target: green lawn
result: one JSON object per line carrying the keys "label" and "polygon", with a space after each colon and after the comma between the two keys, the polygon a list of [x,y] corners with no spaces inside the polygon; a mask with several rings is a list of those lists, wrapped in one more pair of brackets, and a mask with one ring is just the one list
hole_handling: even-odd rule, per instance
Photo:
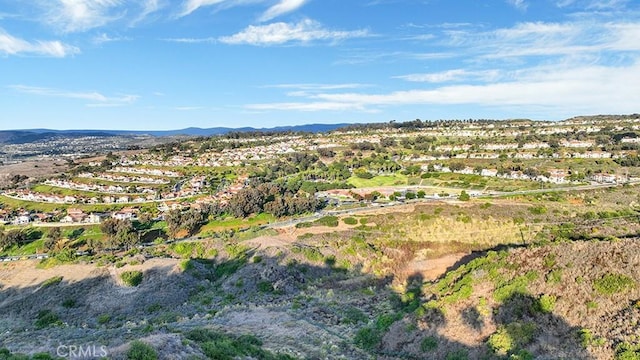
{"label": "green lawn", "polygon": [[30,255],[38,253],[42,253],[46,252],[44,249],[44,239],[39,239],[25,245],[21,246],[14,246],[0,253],[0,255],[5,256],[17,256]]}
{"label": "green lawn", "polygon": [[7,207],[16,209],[23,208],[27,210],[33,210],[43,212],[52,212],[56,210],[63,210],[71,207],[81,209],[87,213],[96,212],[112,211],[119,210],[125,207],[135,205],[141,205],[132,203],[126,204],[65,204],[45,203],[21,200],[15,199],[0,195],[0,204],[4,205]]}
{"label": "green lawn", "polygon": [[370,187],[388,186],[401,185],[408,185],[408,178],[406,175],[398,174],[394,174],[392,175],[384,175],[376,176],[371,179],[364,179],[353,176],[346,181],[357,188]]}
{"label": "green lawn", "polygon": [[271,215],[266,213],[262,213],[255,216],[245,219],[240,219],[232,217],[228,217],[224,219],[211,221],[203,226],[200,231],[198,235],[202,234],[225,230],[243,228],[262,225],[266,224],[275,220],[275,218]]}
{"label": "green lawn", "polygon": [[78,196],[90,198],[93,197],[100,197],[108,195],[117,196],[138,196],[142,194],[138,193],[112,193],[96,191],[88,191],[71,189],[40,184],[33,187],[32,190],[33,192],[45,194],[55,194],[65,196]]}
{"label": "green lawn", "polygon": [[[110,185],[126,187],[133,186],[142,186],[148,188],[154,188],[154,189],[163,187],[170,187],[173,183],[165,184],[152,184],[141,182],[123,182],[111,181],[102,179],[90,178],[79,177],[75,177],[72,181],[76,183],[87,184],[93,184],[110,186]],[[132,174],[128,174],[128,176],[132,176]],[[175,180],[172,182],[175,183]]]}

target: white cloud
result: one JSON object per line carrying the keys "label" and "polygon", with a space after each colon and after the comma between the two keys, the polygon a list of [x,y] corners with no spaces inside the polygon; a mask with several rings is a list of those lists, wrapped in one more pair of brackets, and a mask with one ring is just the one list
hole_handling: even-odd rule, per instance
{"label": "white cloud", "polygon": [[114,10],[124,4],[124,0],[49,0],[41,2],[48,11],[46,15],[45,21],[64,32],[80,32],[103,26],[122,17],[124,13],[115,14]]}
{"label": "white cloud", "polygon": [[593,0],[589,2],[591,3],[586,7],[589,9],[601,10],[610,9],[620,9],[626,6],[628,0]]}
{"label": "white cloud", "polygon": [[274,88],[297,89],[311,91],[324,91],[331,90],[350,89],[368,87],[372,85],[366,84],[353,83],[335,84],[320,84],[307,83],[303,84],[281,84],[262,86],[268,88]]}
{"label": "white cloud", "polygon": [[574,0],[559,0],[556,2],[556,6],[561,8],[564,7],[571,5],[576,1]]}
{"label": "white cloud", "polygon": [[251,110],[266,111],[270,110],[283,111],[301,111],[305,112],[328,111],[354,111],[352,110],[362,111],[367,110],[361,105],[353,103],[339,102],[318,102],[300,103],[292,102],[290,103],[275,103],[253,104],[246,105],[245,108]]}
{"label": "white cloud", "polygon": [[273,19],[284,14],[294,11],[303,6],[308,0],[280,0],[278,3],[272,6],[260,17],[260,21],[268,21]]}
{"label": "white cloud", "polygon": [[618,113],[637,112],[637,85],[640,81],[640,58],[634,64],[622,67],[592,66],[543,66],[530,68],[517,73],[515,80],[477,85],[453,85],[443,86],[432,89],[413,89],[376,94],[356,93],[337,93],[309,94],[308,102],[257,104],[250,104],[245,107],[254,110],[286,110],[309,111],[336,110],[374,111],[384,107],[414,105],[478,105],[482,107],[490,107],[514,109],[543,109],[550,117],[554,114],[599,113]]}
{"label": "white cloud", "polygon": [[301,42],[305,43],[319,40],[332,42],[352,38],[369,36],[368,30],[342,31],[338,31],[325,29],[321,24],[316,21],[310,19],[306,19],[294,24],[281,22],[260,26],[250,26],[236,34],[219,38],[221,42],[229,44],[270,45],[276,45],[291,42]]}
{"label": "white cloud", "polygon": [[143,21],[150,15],[157,12],[161,9],[167,4],[162,0],[145,0],[141,6],[142,10],[140,14],[136,18],[131,21],[131,27]]}
{"label": "white cloud", "polygon": [[106,43],[113,42],[123,41],[127,41],[131,40],[131,38],[125,37],[113,37],[105,33],[101,33],[101,34],[94,36],[92,40],[93,43],[99,45]]}
{"label": "white cloud", "polygon": [[507,4],[508,3],[518,9],[523,11],[527,10],[528,7],[528,3],[524,0],[507,0]]}
{"label": "white cloud", "polygon": [[57,41],[40,41],[40,40],[32,42],[15,37],[0,29],[0,54],[11,55],[31,55],[57,57],[64,57],[80,53],[80,50],[76,47]]}
{"label": "white cloud", "polygon": [[471,71],[463,69],[454,69],[441,72],[433,73],[424,73],[403,75],[394,77],[408,81],[415,82],[441,83],[448,82],[454,82],[473,80],[492,81],[497,79],[500,75],[500,71],[496,70],[491,70]]}
{"label": "white cloud", "polygon": [[179,111],[192,111],[204,109],[203,107],[197,106],[177,106],[179,107],[175,107],[172,109]]}
{"label": "white cloud", "polygon": [[533,57],[547,57],[547,62],[554,57],[571,57],[589,55],[597,56],[600,52],[623,51],[635,51],[640,50],[640,23],[600,23],[589,21],[582,22],[554,23],[534,22],[520,23],[513,27],[482,32],[462,31],[456,31],[444,32],[448,37],[444,45],[458,50],[459,56],[477,56],[475,60],[484,59],[501,59]]}
{"label": "white cloud", "polygon": [[363,51],[358,49],[336,61],[334,64],[347,65],[352,65],[368,63],[385,62],[393,62],[406,59],[411,60],[438,60],[459,57],[459,52],[436,52],[426,53],[399,51],[386,52],[384,51]]}
{"label": "white cloud", "polygon": [[216,43],[218,39],[211,37],[207,37],[209,38],[170,38],[162,39],[163,41],[181,43],[193,44],[202,43]]}
{"label": "white cloud", "polygon": [[197,10],[201,7],[214,5],[223,3],[227,0],[188,0],[184,3],[182,12],[178,15],[181,17],[186,16],[192,13]]}
{"label": "white cloud", "polygon": [[77,92],[50,88],[29,86],[25,85],[13,85],[8,87],[20,93],[42,96],[75,99],[89,101],[88,106],[94,107],[115,106],[127,105],[136,101],[140,97],[136,95],[124,95],[109,97],[97,92]]}

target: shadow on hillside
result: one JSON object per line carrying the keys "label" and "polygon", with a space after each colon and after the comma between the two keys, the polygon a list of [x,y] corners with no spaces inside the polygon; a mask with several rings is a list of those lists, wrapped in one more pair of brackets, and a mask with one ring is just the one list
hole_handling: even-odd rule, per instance
{"label": "shadow on hillside", "polygon": [[[238,246],[226,245],[225,251],[227,255],[209,259],[176,260],[153,258],[138,264],[117,267],[113,264],[101,267],[78,266],[79,271],[86,271],[85,275],[69,274],[69,266],[57,267],[45,270],[30,268],[36,278],[46,279],[37,284],[23,287],[11,287],[0,279],[0,344],[15,352],[26,353],[48,352],[54,355],[58,344],[73,345],[89,344],[116,348],[125,343],[155,334],[170,333],[194,326],[213,326],[227,331],[254,334],[260,338],[268,337],[268,329],[278,328],[278,321],[260,323],[249,316],[239,317],[242,322],[242,330],[236,329],[234,317],[238,313],[255,311],[275,306],[305,317],[304,323],[338,342],[346,343],[337,350],[362,354],[348,339],[341,339],[325,329],[337,324],[363,321],[348,312],[363,307],[365,315],[374,313],[373,306],[380,301],[378,294],[367,295],[372,303],[364,304],[359,297],[337,305],[327,301],[295,300],[311,287],[313,291],[329,292],[376,291],[384,292],[388,281],[365,276],[361,273],[350,273],[332,263],[314,265],[292,260],[292,255],[278,254],[271,256]],[[125,286],[121,277],[122,272],[143,270],[143,281],[137,286]],[[276,350],[297,351],[295,343]],[[307,345],[317,347],[320,355],[321,349],[309,339],[306,335]],[[172,353],[176,349],[167,349],[164,353]],[[350,311],[345,312],[341,305],[347,306]],[[226,318],[217,321],[219,313]],[[296,317],[290,316],[288,321],[296,321]],[[35,272],[46,272],[46,276],[40,275]],[[349,281],[353,278],[364,278],[357,281]],[[83,277],[77,281],[67,280]]]}
{"label": "shadow on hillside", "polygon": [[[74,282],[68,280],[19,288],[0,286],[0,343],[15,351],[30,353],[45,351],[55,354],[57,344],[97,344],[115,348],[126,342],[152,335],[210,326],[232,332],[254,334],[276,350],[301,353],[310,358],[365,358],[374,357],[394,359],[455,359],[491,357],[493,353],[487,346],[471,347],[442,335],[442,331],[447,325],[447,315],[437,308],[426,309],[419,319],[423,330],[408,332],[403,322],[420,307],[422,278],[419,274],[409,278],[408,292],[399,297],[390,290],[391,277],[376,278],[357,271],[336,268],[332,261],[318,266],[293,260],[293,255],[280,253],[272,256],[252,250],[227,247],[228,258],[200,259],[173,262],[165,259],[151,259],[140,265],[96,267],[82,280]],[[544,357],[591,358],[578,344],[577,331],[560,318],[535,311],[536,299],[526,295],[513,295],[491,314],[478,307],[466,308],[460,313],[468,332],[483,332],[494,322],[520,348]],[[393,325],[381,345],[368,352],[357,347],[348,328],[362,328],[376,322],[386,312],[400,314],[405,318]],[[120,273],[144,268],[143,280],[137,287],[127,287],[122,284]],[[160,344],[158,350],[161,355],[177,351]],[[422,344],[427,337],[433,338],[435,345]],[[390,301],[396,303],[392,311],[385,306]],[[330,349],[321,345],[326,342],[334,344]],[[523,336],[530,340],[519,345]],[[50,273],[57,276],[55,267]],[[537,324],[533,330],[529,323]]]}
{"label": "shadow on hillside", "polygon": [[[396,323],[385,336],[378,353],[382,359],[532,359],[596,359],[582,346],[579,334],[580,328],[569,324],[563,318],[540,310],[539,300],[529,294],[515,293],[502,302],[497,308],[493,309],[482,303],[469,305],[455,312],[450,309],[445,310],[441,305],[425,306],[403,320]],[[474,342],[481,342],[478,346],[467,345]],[[411,325],[411,321],[416,321],[417,325]]]}

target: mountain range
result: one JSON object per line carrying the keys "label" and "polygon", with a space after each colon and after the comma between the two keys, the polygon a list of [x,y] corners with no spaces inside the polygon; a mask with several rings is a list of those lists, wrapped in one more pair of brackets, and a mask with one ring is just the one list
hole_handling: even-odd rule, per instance
{"label": "mountain range", "polygon": [[254,131],[273,132],[281,132],[285,131],[318,133],[330,131],[353,124],[339,123],[341,124],[310,124],[290,126],[281,126],[270,128],[258,128],[248,127],[236,128],[222,127],[204,128],[192,127],[181,129],[169,130],[81,130],[28,129],[14,130],[4,130],[0,131],[0,143],[9,144],[20,144],[43,140],[54,137],[64,136],[69,137],[96,136],[100,137],[117,136],[126,136],[145,135],[157,137],[178,136],[209,136],[225,134],[231,132],[250,132]]}

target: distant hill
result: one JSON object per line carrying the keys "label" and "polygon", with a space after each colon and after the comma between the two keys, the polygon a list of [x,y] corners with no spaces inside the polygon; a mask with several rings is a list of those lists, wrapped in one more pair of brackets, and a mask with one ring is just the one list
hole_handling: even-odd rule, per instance
{"label": "distant hill", "polygon": [[330,131],[347,126],[352,124],[340,123],[342,124],[310,124],[290,126],[282,126],[270,128],[256,128],[250,127],[234,128],[224,127],[202,128],[192,127],[174,130],[143,131],[137,130],[64,130],[42,129],[6,130],[0,132],[0,144],[21,144],[38,141],[46,140],[53,137],[60,136],[72,137],[89,136],[97,136],[101,137],[116,136],[124,136],[147,135],[157,137],[176,136],[180,135],[187,136],[208,136],[225,134],[231,132],[273,131],[274,132],[287,131],[317,133]]}

